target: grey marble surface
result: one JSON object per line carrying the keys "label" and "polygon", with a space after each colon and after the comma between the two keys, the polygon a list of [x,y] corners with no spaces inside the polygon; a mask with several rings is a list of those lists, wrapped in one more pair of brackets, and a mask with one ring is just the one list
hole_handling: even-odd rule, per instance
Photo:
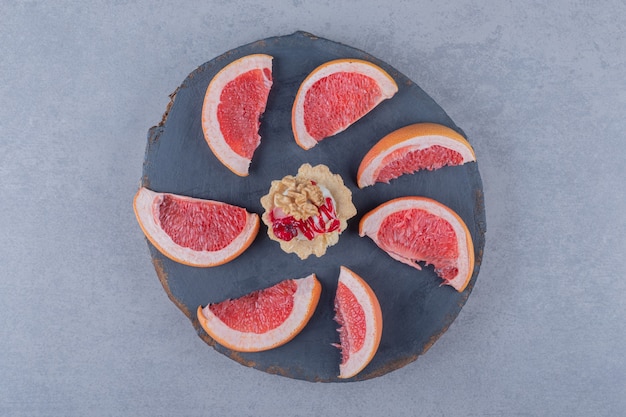
{"label": "grey marble surface", "polygon": [[[611,416],[626,415],[626,300],[626,210],[624,133],[626,126],[626,4],[622,1],[575,2],[453,1],[375,1],[170,2],[124,1],[83,3],[0,0],[0,192],[0,265],[4,276],[0,281],[0,416],[218,416],[392,415],[397,416]],[[481,272],[471,297],[452,326],[424,356],[397,371],[362,383],[316,384],[270,375],[240,365],[207,347],[180,311],[168,299],[156,277],[145,241],[130,206],[139,183],[148,127],[158,123],[174,89],[198,65],[243,43],[302,30],[362,49],[394,66],[428,92],[466,132],[476,151],[484,184],[487,219],[487,242]]]}

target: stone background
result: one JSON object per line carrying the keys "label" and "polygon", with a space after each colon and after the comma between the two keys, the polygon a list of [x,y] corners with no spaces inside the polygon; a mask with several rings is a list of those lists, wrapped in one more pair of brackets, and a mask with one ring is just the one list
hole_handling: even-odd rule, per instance
{"label": "stone background", "polygon": [[[0,233],[0,267],[4,275],[0,282],[0,414],[10,416],[303,416],[324,415],[365,416],[613,416],[626,414],[626,324],[626,177],[624,141],[626,106],[626,4],[622,1],[373,1],[131,1],[0,1]],[[367,51],[411,78],[436,100],[467,134],[475,149],[484,185],[487,217],[487,244],[480,275],[471,297],[452,326],[424,356],[401,369],[369,381],[345,384],[316,384],[270,375],[239,365],[206,346],[180,311],[168,300],[154,272],[145,240],[134,218],[131,202],[141,175],[147,129],[160,121],[172,91],[199,65],[234,47],[271,36],[291,34],[299,29]]]}

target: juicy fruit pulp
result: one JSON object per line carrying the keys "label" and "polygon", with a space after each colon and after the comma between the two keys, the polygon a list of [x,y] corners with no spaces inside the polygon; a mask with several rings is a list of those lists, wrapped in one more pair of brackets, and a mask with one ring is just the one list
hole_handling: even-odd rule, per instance
{"label": "juicy fruit pulp", "polygon": [[288,242],[300,234],[308,240],[312,240],[318,235],[335,231],[340,230],[340,223],[332,199],[326,196],[325,203],[319,207],[319,215],[309,217],[306,219],[296,219],[292,216],[276,217],[275,210],[270,213],[270,220],[272,223],[272,232],[280,239]]}
{"label": "juicy fruit pulp", "polygon": [[312,71],[301,84],[295,99],[292,111],[292,127],[295,139],[298,145],[304,149],[309,149],[325,138],[336,134],[346,129],[364,116],[384,100],[392,97],[398,90],[397,84],[385,71],[370,62],[356,59],[339,59],[324,63]]}
{"label": "juicy fruit pulp", "polygon": [[233,350],[245,352],[255,352],[267,350],[283,345],[295,337],[306,325],[315,311],[321,292],[321,286],[315,275],[311,274],[305,278],[284,280],[268,288],[258,290],[233,300],[227,300],[204,307],[199,306],[197,310],[197,318],[202,328],[217,342],[224,346]]}
{"label": "juicy fruit pulp", "polygon": [[220,303],[209,305],[211,312],[229,327],[242,332],[250,332],[259,334],[264,333],[277,327],[286,320],[293,310],[294,295],[298,287],[294,280],[286,280],[266,289],[255,291],[236,300],[227,300]]}
{"label": "juicy fruit pulp", "polygon": [[346,364],[350,356],[350,352],[355,352],[361,349],[364,343],[366,326],[365,317],[365,312],[354,295],[344,283],[339,282],[337,289],[335,301],[336,309],[336,315],[335,319],[339,326],[340,345],[342,354],[342,364]]}
{"label": "juicy fruit pulp", "polygon": [[433,265],[435,271],[444,283],[451,286],[460,292],[464,290],[472,276],[474,265],[474,250],[471,236],[463,220],[451,209],[434,200],[422,197],[401,197],[382,204],[363,216],[359,226],[359,235],[370,237],[377,245],[394,259],[417,269],[421,269],[419,262]]}
{"label": "juicy fruit pulp", "polygon": [[420,149],[408,152],[404,149],[400,149],[389,155],[382,162],[383,167],[375,173],[376,182],[380,182],[389,183],[390,180],[397,178],[404,174],[410,174],[423,169],[432,171],[448,165],[460,165],[464,159],[461,154],[453,150],[448,149],[438,145],[434,145],[426,149]]}
{"label": "juicy fruit pulp", "polygon": [[416,123],[393,131],[378,141],[367,153],[363,158],[357,171],[357,183],[360,189],[378,182],[386,183],[405,174],[411,174],[421,170],[436,170],[446,166],[453,166],[462,165],[468,162],[475,161],[475,155],[471,146],[461,134],[446,126],[433,123]]}
{"label": "juicy fruit pulp", "polygon": [[237,208],[223,203],[205,204],[200,204],[168,194],[163,197],[160,203],[155,208],[161,227],[178,245],[198,251],[216,251],[224,248],[242,232],[246,224],[247,212],[242,208]]}
{"label": "juicy fruit pulp", "polygon": [[370,111],[381,99],[382,94],[377,82],[373,79],[362,74],[346,72],[338,72],[321,79],[311,86],[306,94],[304,102],[304,124],[308,133],[317,141],[340,132]]}
{"label": "juicy fruit pulp", "polygon": [[260,116],[264,112],[270,88],[267,82],[272,80],[271,73],[268,69],[256,69],[247,72],[230,81],[221,92],[217,113],[220,129],[227,144],[239,155],[251,160],[254,152],[260,143],[260,137],[258,133],[260,125]]}
{"label": "juicy fruit pulp", "polygon": [[133,203],[136,216],[142,230],[151,243],[163,254],[174,261],[192,266],[205,267],[221,265],[237,257],[249,247],[258,233],[260,221],[257,214],[249,213],[243,208],[216,201],[200,199],[167,193],[158,193],[141,186],[136,194]]}
{"label": "juicy fruit pulp", "polygon": [[260,117],[264,113],[272,84],[272,57],[264,54],[253,54],[238,59],[225,66],[213,78],[208,85],[203,102],[202,113],[202,127],[205,140],[215,155],[226,167],[239,176],[247,176],[249,172],[249,167],[255,151],[260,144],[261,140],[259,133]]}
{"label": "juicy fruit pulp", "polygon": [[350,378],[362,371],[370,362],[376,353],[382,336],[382,329],[383,325],[381,308],[377,298],[370,286],[360,276],[343,266],[341,266],[335,298],[335,319],[339,325],[338,329],[340,344],[335,346],[340,348],[342,359],[339,367],[340,371],[339,378]]}
{"label": "juicy fruit pulp", "polygon": [[443,280],[449,280],[455,277],[458,272],[456,261],[459,254],[456,234],[452,226],[441,218],[421,209],[411,209],[396,212],[385,218],[380,227],[378,234],[378,241],[382,250],[391,251],[400,256],[409,259],[423,259],[434,266],[436,272]]}

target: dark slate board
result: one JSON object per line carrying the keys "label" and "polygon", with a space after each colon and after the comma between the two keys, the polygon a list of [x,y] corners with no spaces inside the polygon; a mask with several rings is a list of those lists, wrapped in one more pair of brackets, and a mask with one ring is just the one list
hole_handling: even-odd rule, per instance
{"label": "dark slate board", "polygon": [[[378,184],[359,191],[355,183],[356,172],[361,159],[373,144],[392,130],[417,122],[437,122],[463,133],[434,101],[414,83],[389,65],[362,51],[302,32],[265,39],[232,50],[204,64],[191,73],[174,93],[162,121],[149,131],[141,184],[157,192],[167,192],[227,202],[261,214],[260,197],[268,192],[271,180],[296,173],[302,163],[325,164],[341,176],[352,191],[358,213],[340,239],[322,258],[311,257],[305,261],[281,251],[278,244],[267,237],[264,224],[250,248],[234,261],[215,268],[193,268],[169,260],[148,243],[157,274],[168,296],[189,319],[202,339],[221,353],[242,364],[270,373],[303,380],[329,382],[337,380],[340,351],[330,344],[338,342],[333,304],[340,264],[345,265],[363,277],[379,297],[384,319],[382,340],[375,358],[354,380],[363,380],[382,375],[412,362],[429,348],[456,318],[473,288],[481,263],[486,228],[481,178],[476,163],[405,176],[386,184]],[[363,214],[389,199],[407,195],[432,197],[455,210],[467,224],[475,243],[476,259],[474,274],[466,290],[462,294],[441,283],[430,266],[420,271],[395,261],[382,251],[368,238],[358,238],[358,223]],[[302,332],[288,344],[270,351],[255,353],[237,353],[216,344],[200,327],[196,317],[197,306],[240,296],[254,290],[270,286],[284,279],[302,277],[315,272],[324,287],[314,316]],[[318,65],[336,58],[360,58],[380,65],[397,81],[399,92],[345,131],[306,152],[294,142],[290,121],[292,104],[300,82]],[[262,141],[254,156],[249,177],[239,178],[220,163],[205,142],[201,128],[201,109],[205,90],[213,76],[224,66],[235,59],[255,52],[273,55],[273,85],[261,124]]]}

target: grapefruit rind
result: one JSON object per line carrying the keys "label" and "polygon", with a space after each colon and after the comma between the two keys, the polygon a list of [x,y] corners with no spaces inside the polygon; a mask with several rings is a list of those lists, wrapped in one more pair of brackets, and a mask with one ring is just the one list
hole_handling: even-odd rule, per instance
{"label": "grapefruit rind", "polygon": [[340,370],[339,379],[345,379],[350,378],[361,372],[371,361],[375,355],[378,349],[382,335],[383,321],[381,308],[377,297],[372,289],[362,278],[352,271],[341,265],[339,278],[338,282],[343,283],[354,295],[359,302],[365,313],[365,325],[366,327],[364,345],[356,352],[350,352],[348,360],[344,363],[340,364]]}
{"label": "grapefruit rind", "polygon": [[414,151],[426,149],[432,146],[437,145],[456,151],[463,157],[462,164],[476,160],[474,150],[466,139],[455,131],[445,126],[433,123],[419,123],[406,126],[390,133],[384,137],[372,147],[364,157],[359,167],[357,175],[357,183],[360,189],[374,184],[379,173],[383,168],[382,163],[387,156],[400,149],[404,149],[404,154]]}
{"label": "grapefruit rind", "polygon": [[292,340],[306,325],[314,313],[318,303],[321,292],[321,285],[314,273],[304,278],[294,279],[297,284],[297,289],[293,296],[293,310],[284,322],[277,327],[264,333],[242,332],[229,327],[212,312],[208,306],[199,306],[197,310],[197,317],[201,326],[205,332],[219,344],[234,351],[243,352],[256,352],[268,350],[278,347]]}
{"label": "grapefruit rind", "polygon": [[[368,76],[376,81],[381,90],[381,95],[373,107],[368,112],[370,111],[383,101],[394,96],[398,89],[396,82],[386,71],[374,64],[365,60],[353,59],[339,59],[324,63],[312,71],[305,79],[300,86],[297,93],[292,110],[292,128],[295,140],[299,146],[306,150],[310,149],[319,143],[307,131],[304,121],[304,104],[307,91],[319,80],[337,72],[356,72]],[[331,136],[336,134],[346,129],[357,120],[355,120],[332,134]]]}
{"label": "grapefruit rind", "polygon": [[[249,71],[258,69],[271,71],[273,57],[265,54],[254,54],[240,58],[221,69],[210,82],[205,93],[202,110],[202,128],[206,142],[220,162],[237,175],[244,177],[248,175],[251,160],[238,154],[228,145],[223,136],[217,116],[220,102],[220,95],[226,85],[239,76]],[[268,89],[272,87],[272,80],[264,78]]]}
{"label": "grapefruit rind", "polygon": [[[165,193],[157,193],[142,186],[135,195],[133,203],[135,213],[139,224],[146,237],[163,255],[176,262],[190,266],[199,267],[211,267],[221,265],[233,260],[244,252],[253,242],[258,232],[260,225],[260,220],[257,214],[247,212],[246,224],[240,234],[224,248],[216,251],[198,251],[178,245],[169,235],[165,233],[155,216],[158,212],[158,206]],[[181,198],[200,203],[227,204],[220,202],[176,195],[177,198]],[[238,209],[240,207],[232,206]]]}
{"label": "grapefruit rind", "polygon": [[[469,230],[460,216],[448,207],[434,200],[424,197],[402,197],[394,199],[382,204],[364,215],[359,224],[359,233],[360,237],[368,236],[380,247],[377,235],[383,221],[390,215],[398,211],[414,209],[422,209],[448,222],[453,228],[457,238],[459,256],[457,262],[458,273],[452,280],[443,280],[443,284],[451,286],[459,292],[464,291],[472,276],[475,262],[473,242]],[[419,259],[410,259],[391,252],[386,252],[394,259],[417,269],[421,269],[417,262],[424,260]]]}

